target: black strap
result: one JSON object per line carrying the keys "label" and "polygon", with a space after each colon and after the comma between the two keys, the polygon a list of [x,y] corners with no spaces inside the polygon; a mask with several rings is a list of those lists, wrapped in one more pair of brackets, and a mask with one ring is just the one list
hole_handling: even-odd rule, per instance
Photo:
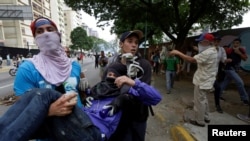
{"label": "black strap", "polygon": [[151,115],[154,116],[154,112],[152,106],[150,104],[149,108]]}

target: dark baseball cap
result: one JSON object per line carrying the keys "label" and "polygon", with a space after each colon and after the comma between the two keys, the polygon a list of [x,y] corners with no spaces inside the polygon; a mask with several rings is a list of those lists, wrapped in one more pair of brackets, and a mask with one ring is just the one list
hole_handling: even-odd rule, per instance
{"label": "dark baseball cap", "polygon": [[131,35],[134,34],[138,36],[139,40],[142,39],[143,35],[143,32],[139,30],[132,30],[134,31],[129,31],[122,33],[121,37],[120,38],[121,43],[122,42]]}

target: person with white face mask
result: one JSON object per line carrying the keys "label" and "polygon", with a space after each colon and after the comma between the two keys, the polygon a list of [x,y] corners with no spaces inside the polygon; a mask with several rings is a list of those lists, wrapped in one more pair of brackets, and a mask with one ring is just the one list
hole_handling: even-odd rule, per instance
{"label": "person with white face mask", "polygon": [[202,37],[203,39],[203,36],[206,34],[204,32],[200,37],[200,38],[194,40],[199,43],[198,44],[197,46],[193,46],[193,49],[199,53],[203,52],[205,50],[211,45],[212,45],[212,43],[206,44],[206,42],[202,42],[200,41]]}
{"label": "person with white face mask", "polygon": [[54,22],[46,18],[40,17],[31,23],[30,27],[36,43],[40,51],[40,52],[22,63],[19,68],[14,81],[14,89],[15,95],[19,97],[17,101],[0,119],[0,140],[18,140],[41,139],[63,140],[96,141],[101,140],[101,134],[97,127],[92,122],[88,115],[81,110],[82,104],[79,97],[78,90],[78,86],[80,81],[81,67],[78,63],[69,59],[60,43],[60,34]]}
{"label": "person with white face mask", "polygon": [[[188,115],[184,115],[184,121],[188,121],[192,124],[203,127],[205,126],[205,121],[206,123],[210,122],[209,113],[209,109],[207,97],[206,95],[210,93],[210,91],[213,87],[213,85],[215,81],[218,68],[217,61],[217,50],[213,45],[214,37],[213,35],[208,33],[204,33],[197,39],[198,43],[199,53],[193,57],[186,55],[179,51],[178,50],[174,50],[169,53],[172,55],[177,55],[181,57],[183,59],[193,63],[197,63],[197,69],[195,73],[193,78],[194,90],[194,104],[193,111],[190,111]],[[193,116],[194,114],[194,117],[190,117]]]}
{"label": "person with white face mask", "polygon": [[203,42],[199,42],[201,43],[198,43],[198,52],[200,53],[207,49],[210,45],[211,44],[205,44],[207,43],[204,44]]}

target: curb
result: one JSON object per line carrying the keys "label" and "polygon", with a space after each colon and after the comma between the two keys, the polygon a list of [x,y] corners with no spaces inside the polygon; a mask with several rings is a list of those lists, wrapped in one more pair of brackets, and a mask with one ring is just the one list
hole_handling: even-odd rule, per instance
{"label": "curb", "polygon": [[[194,139],[196,138],[192,136],[189,131],[186,130],[183,126],[179,125],[175,125],[171,127],[170,130],[171,139],[173,139],[173,141],[197,141],[197,139]],[[165,122],[166,121],[162,114],[158,113],[155,113],[155,115],[161,122]]]}
{"label": "curb", "polygon": [[170,132],[173,140],[176,141],[197,141],[186,129],[179,125],[175,125],[171,127]]}
{"label": "curb", "polygon": [[1,69],[0,67],[0,72],[5,72],[9,71],[10,67],[2,67]]}

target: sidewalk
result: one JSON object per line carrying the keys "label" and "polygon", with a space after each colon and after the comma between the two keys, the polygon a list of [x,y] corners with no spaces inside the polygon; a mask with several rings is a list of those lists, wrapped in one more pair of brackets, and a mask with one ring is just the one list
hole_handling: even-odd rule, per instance
{"label": "sidewalk", "polygon": [[3,60],[3,62],[1,66],[0,67],[0,74],[1,72],[5,72],[9,71],[9,69],[13,67],[12,63],[10,66],[7,66],[6,60]]}
{"label": "sidewalk", "polygon": [[[6,60],[3,60],[3,63],[1,67],[0,65],[0,73],[4,72],[8,72],[10,68],[11,68],[15,67],[13,66],[13,62],[12,61],[10,66],[7,66]],[[84,62],[91,62],[95,59],[92,59],[87,57],[85,58],[81,61],[78,62],[81,64]],[[77,58],[72,58],[72,59],[77,61]]]}
{"label": "sidewalk", "polygon": [[164,129],[171,137],[175,141],[206,141],[208,137],[208,125],[246,125],[250,123],[242,121],[236,118],[236,113],[247,114],[248,112],[248,106],[243,105],[241,101],[238,93],[236,87],[229,86],[226,92],[223,96],[225,97],[226,101],[221,101],[221,106],[223,110],[223,114],[219,113],[215,110],[214,97],[212,93],[207,96],[209,102],[210,114],[211,122],[204,127],[199,127],[183,121],[184,110],[192,108],[193,91],[192,76],[187,76],[183,77],[180,81],[175,81],[174,88],[170,94],[166,94],[165,81],[165,75],[153,75],[152,85],[156,87],[161,93],[163,97],[163,99],[160,104],[155,107],[154,106],[155,116],[163,124],[170,127]]}

